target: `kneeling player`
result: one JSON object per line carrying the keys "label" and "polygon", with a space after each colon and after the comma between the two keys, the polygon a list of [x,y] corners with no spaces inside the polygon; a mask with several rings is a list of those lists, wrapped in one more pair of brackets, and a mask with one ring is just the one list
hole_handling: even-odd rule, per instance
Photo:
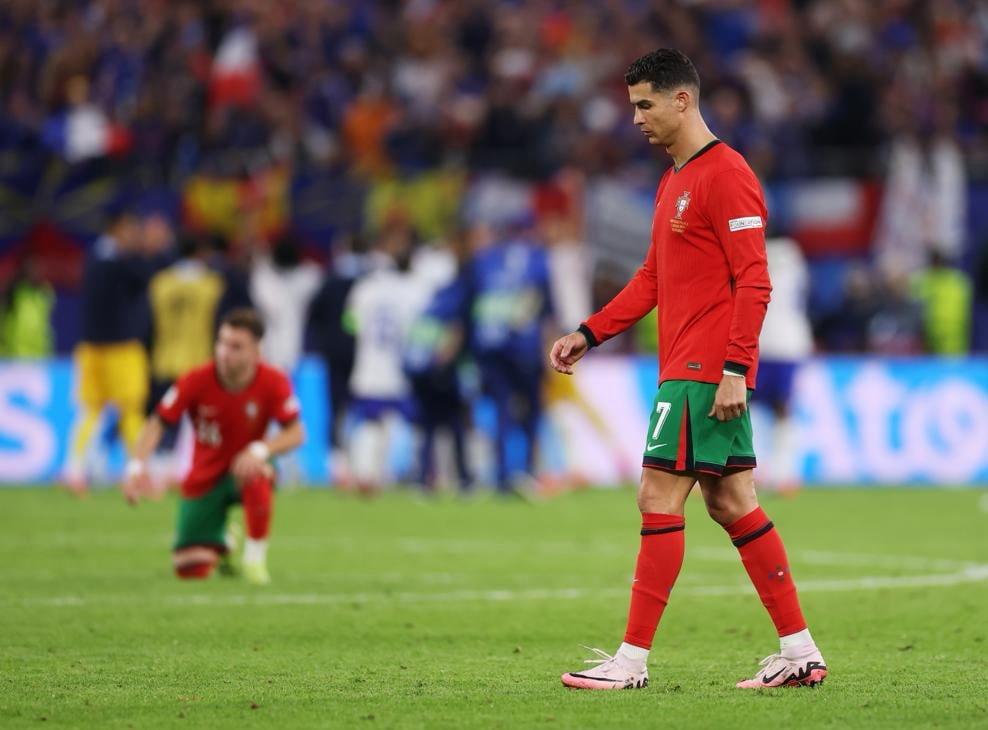
{"label": "kneeling player", "polygon": [[[298,447],[305,440],[297,401],[286,376],[261,361],[259,346],[264,327],[256,311],[238,308],[225,315],[217,335],[213,362],[186,373],[165,395],[154,413],[145,424],[128,465],[123,491],[127,500],[133,504],[150,487],[147,462],[162,436],[165,426],[177,424],[183,413],[188,413],[194,426],[195,440],[192,468],[183,483],[173,561],[176,574],[181,578],[207,578],[228,549],[225,539],[226,513],[233,504],[242,503],[247,537],[243,559],[244,576],[251,582],[261,584],[269,582],[266,558],[267,540],[271,518],[274,472],[269,459]],[[263,438],[272,419],[281,425],[281,431],[267,439]]]}

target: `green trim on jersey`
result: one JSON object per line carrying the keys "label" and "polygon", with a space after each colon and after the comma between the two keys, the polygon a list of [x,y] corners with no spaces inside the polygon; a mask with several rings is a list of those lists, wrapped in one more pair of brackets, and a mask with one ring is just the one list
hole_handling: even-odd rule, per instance
{"label": "green trim on jersey", "polygon": [[[712,408],[717,388],[717,384],[680,380],[669,380],[661,383],[653,403],[643,457],[643,467],[671,471],[694,472],[719,476],[727,469],[756,467],[751,420],[748,410],[739,418],[724,422],[707,415]],[[748,402],[752,393],[749,389]]]}

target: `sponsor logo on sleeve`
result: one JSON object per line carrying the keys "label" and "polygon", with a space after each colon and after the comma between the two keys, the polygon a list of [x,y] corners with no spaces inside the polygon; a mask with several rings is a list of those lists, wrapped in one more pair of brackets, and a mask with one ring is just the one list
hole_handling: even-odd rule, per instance
{"label": "sponsor logo on sleeve", "polygon": [[168,390],[163,397],[161,401],[162,406],[167,409],[173,407],[179,395],[177,387],[173,385]]}
{"label": "sponsor logo on sleeve", "polygon": [[297,413],[300,409],[300,403],[298,399],[295,395],[291,395],[285,402],[283,407],[283,411],[287,414],[292,414]]}
{"label": "sponsor logo on sleeve", "polygon": [[763,222],[761,216],[750,216],[731,219],[728,222],[730,231],[735,232],[747,229],[752,229],[763,228]]}

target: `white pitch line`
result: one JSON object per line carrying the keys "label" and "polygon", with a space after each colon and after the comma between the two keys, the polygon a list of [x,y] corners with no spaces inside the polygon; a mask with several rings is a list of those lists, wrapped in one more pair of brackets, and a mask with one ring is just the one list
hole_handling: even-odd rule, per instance
{"label": "white pitch line", "polygon": [[[594,588],[463,590],[440,592],[408,592],[312,593],[290,594],[257,593],[226,595],[199,594],[163,596],[131,595],[67,596],[22,600],[5,600],[4,605],[28,605],[58,607],[76,607],[98,604],[163,604],[169,606],[294,606],[381,603],[418,603],[463,601],[500,602],[552,600],[584,600],[602,596],[625,595],[629,588]],[[819,580],[804,580],[799,583],[799,592],[850,592],[925,587],[946,587],[988,581],[988,564],[967,567],[953,573],[904,576],[867,576],[849,579]],[[748,583],[716,586],[683,586],[675,590],[675,595],[700,596],[725,596],[753,594],[754,590]]]}
{"label": "white pitch line", "polygon": [[[793,564],[875,567],[914,570],[935,570],[952,571],[978,566],[978,562],[919,556],[835,552],[797,549],[789,553]],[[396,548],[404,554],[419,554],[439,551],[488,554],[522,549],[516,541],[496,538],[461,539],[436,537],[432,538],[400,538],[378,544],[380,552],[393,552]],[[103,549],[123,550],[168,548],[172,538],[167,535],[142,538],[134,536],[103,536],[94,538],[70,535],[56,535],[33,544],[18,540],[16,548],[47,549],[84,548],[88,551]],[[357,548],[357,539],[341,536],[298,536],[286,535],[277,537],[277,545],[286,548]],[[713,562],[738,562],[738,552],[731,547],[687,546],[687,558]],[[526,554],[572,554],[577,544],[564,541],[541,542],[535,549],[525,548]],[[579,547],[597,554],[627,555],[629,547],[608,542],[580,543]],[[0,537],[0,549],[15,549],[15,544]]]}

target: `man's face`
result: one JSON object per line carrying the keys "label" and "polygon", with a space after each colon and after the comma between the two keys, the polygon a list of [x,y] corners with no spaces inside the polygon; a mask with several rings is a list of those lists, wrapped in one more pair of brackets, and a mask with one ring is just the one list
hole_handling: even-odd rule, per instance
{"label": "man's face", "polygon": [[134,216],[128,214],[120,219],[113,233],[120,249],[128,252],[136,250],[140,243],[141,239],[141,230],[140,221]]}
{"label": "man's face", "polygon": [[215,358],[216,366],[221,378],[225,380],[240,380],[256,368],[260,358],[259,344],[251,332],[245,329],[222,325],[218,333],[215,348]]}
{"label": "man's face", "polygon": [[146,252],[151,254],[155,254],[165,251],[172,245],[174,234],[168,219],[160,213],[155,213],[142,220],[141,241]]}
{"label": "man's face", "polygon": [[634,108],[634,123],[646,137],[650,144],[668,146],[672,144],[681,125],[684,108],[683,97],[686,93],[682,90],[664,91],[654,91],[649,82],[645,81],[628,87],[630,101]]}

